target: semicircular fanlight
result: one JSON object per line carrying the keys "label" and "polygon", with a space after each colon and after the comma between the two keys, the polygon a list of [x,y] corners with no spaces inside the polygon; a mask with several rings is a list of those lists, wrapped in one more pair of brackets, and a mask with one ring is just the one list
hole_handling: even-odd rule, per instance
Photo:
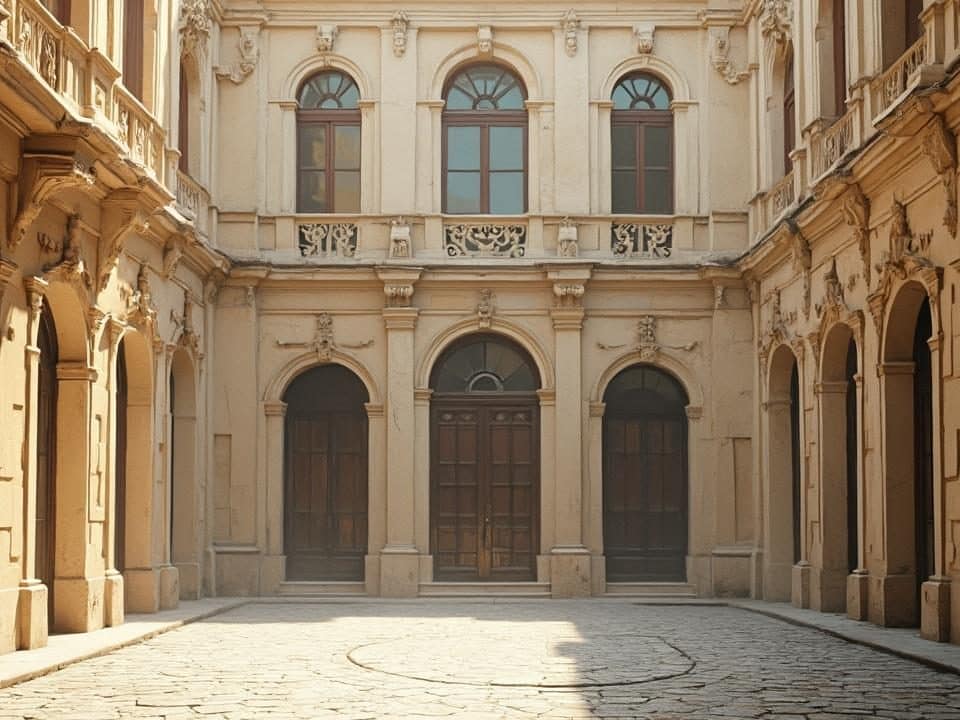
{"label": "semicircular fanlight", "polygon": [[528,355],[514,345],[495,337],[483,336],[460,343],[444,354],[438,362],[433,374],[431,386],[438,393],[534,392],[539,386],[537,374]]}
{"label": "semicircular fanlight", "polygon": [[354,110],[359,107],[360,94],[355,82],[346,74],[336,70],[327,70],[314,75],[306,81],[302,87],[298,96],[298,101],[300,109],[313,109],[328,110],[347,109]]}

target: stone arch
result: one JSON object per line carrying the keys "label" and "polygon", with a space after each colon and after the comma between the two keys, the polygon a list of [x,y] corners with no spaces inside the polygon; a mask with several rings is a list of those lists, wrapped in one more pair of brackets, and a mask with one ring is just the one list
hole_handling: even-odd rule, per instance
{"label": "stone arch", "polygon": [[197,599],[200,595],[200,576],[202,499],[199,489],[197,443],[198,378],[193,357],[182,347],[174,351],[170,361],[168,406],[170,446],[168,452],[169,543],[170,563],[177,568],[179,580],[179,598],[184,599]]}
{"label": "stone arch", "polygon": [[620,356],[607,367],[594,384],[590,397],[592,403],[602,403],[609,383],[622,371],[636,364],[647,364],[665,372],[673,377],[685,391],[689,402],[688,409],[693,412],[701,410],[704,405],[704,394],[701,386],[690,369],[684,364],[671,356],[664,353],[659,353],[654,361],[649,363],[640,363],[636,351],[631,351]]}
{"label": "stone arch", "polygon": [[935,429],[933,418],[937,416],[932,351],[929,343],[939,336],[935,300],[923,283],[908,278],[891,296],[882,346],[882,361],[880,367],[883,414],[883,443],[884,541],[885,573],[882,579],[881,620],[887,626],[917,626],[921,615],[921,584],[935,573],[935,494],[938,490]]}
{"label": "stone arch", "polygon": [[689,102],[693,100],[689,83],[685,75],[669,62],[657,55],[632,57],[620,62],[608,72],[600,87],[599,96],[602,100],[608,100],[612,94],[615,87],[622,78],[634,72],[647,72],[657,76],[665,82],[672,92],[674,102]]}
{"label": "stone arch", "polygon": [[[186,140],[186,155],[180,166],[193,178],[203,178],[202,160],[204,153],[204,143],[202,102],[204,95],[204,82],[203,63],[194,50],[182,54],[180,58],[180,78],[178,94],[179,107],[177,148],[183,153],[184,140]],[[184,125],[186,125],[186,136],[184,137]]]}
{"label": "stone arch", "polygon": [[765,437],[766,482],[764,522],[765,553],[764,598],[768,600],[787,601],[791,599],[793,565],[800,559],[801,539],[800,508],[801,504],[799,428],[800,417],[799,398],[799,364],[796,356],[789,346],[781,343],[771,351],[768,372],[767,400],[764,406],[766,430]]}
{"label": "stone arch", "polygon": [[554,370],[547,355],[533,334],[516,324],[493,317],[489,328],[479,328],[476,319],[472,318],[460,322],[446,329],[435,337],[425,352],[415,377],[417,388],[428,388],[434,365],[447,347],[462,337],[484,331],[505,336],[519,345],[533,360],[540,375],[541,389],[550,391],[554,386]]}
{"label": "stone arch", "polygon": [[812,559],[813,571],[811,587],[813,609],[830,612],[843,612],[846,608],[846,576],[859,566],[859,540],[861,444],[859,436],[862,423],[858,398],[858,383],[861,352],[855,330],[845,322],[837,322],[827,328],[822,345],[819,381],[817,385],[820,432],[820,473],[819,502],[820,534],[818,546]]}
{"label": "stone arch", "polygon": [[[787,74],[789,69],[793,67],[795,94],[799,89],[795,85],[796,69],[794,61],[794,48],[792,42],[774,43],[768,38],[768,50],[765,54],[765,61],[769,80],[766,116],[768,136],[772,141],[768,144],[767,161],[770,172],[769,180],[771,184],[786,175],[787,169],[785,162],[787,137],[785,133],[786,122],[784,104],[786,98]],[[794,142],[798,135],[794,128]]]}
{"label": "stone arch", "polygon": [[325,362],[320,360],[315,352],[303,353],[291,359],[278,370],[267,385],[263,395],[263,400],[268,403],[282,402],[287,389],[295,378],[313,367],[328,364],[339,364],[352,371],[365,385],[371,405],[381,405],[383,401],[377,384],[369,370],[362,363],[352,356],[334,349],[329,361]]}
{"label": "stone arch", "polygon": [[523,53],[509,45],[494,40],[492,56],[482,56],[478,54],[476,43],[464,46],[453,51],[440,62],[430,84],[430,98],[443,98],[443,91],[449,78],[461,68],[471,63],[488,61],[505,66],[516,74],[524,84],[529,101],[542,99],[543,85],[536,67]]}
{"label": "stone arch", "polygon": [[89,366],[90,356],[89,357],[90,344],[88,336],[88,323],[83,311],[89,304],[73,284],[54,280],[44,289],[44,301],[50,308],[56,329],[60,363],[72,363],[85,368]]}
{"label": "stone arch", "polygon": [[302,84],[313,75],[324,70],[335,69],[342,71],[351,77],[356,84],[360,94],[361,102],[374,100],[373,85],[368,75],[362,70],[360,66],[344,56],[333,54],[326,54],[321,56],[317,55],[306,58],[293,67],[284,79],[282,89],[282,98],[295,101]]}
{"label": "stone arch", "polygon": [[164,551],[159,539],[163,537],[154,490],[153,456],[154,430],[154,355],[150,339],[137,330],[127,327],[122,336],[117,350],[123,352],[126,377],[125,449],[116,459],[118,471],[122,462],[123,488],[115,481],[114,511],[116,540],[114,552],[123,556],[115,556],[114,567],[122,572],[124,580],[124,607],[127,612],[155,612],[158,608],[159,589],[156,568],[162,562]]}

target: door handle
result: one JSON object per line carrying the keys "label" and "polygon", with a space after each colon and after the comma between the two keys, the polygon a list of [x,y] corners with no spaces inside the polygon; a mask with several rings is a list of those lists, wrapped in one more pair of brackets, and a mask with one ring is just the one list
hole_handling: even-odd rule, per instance
{"label": "door handle", "polygon": [[488,531],[492,533],[491,520],[492,508],[489,502],[485,507],[483,522],[484,524],[484,532],[485,536]]}

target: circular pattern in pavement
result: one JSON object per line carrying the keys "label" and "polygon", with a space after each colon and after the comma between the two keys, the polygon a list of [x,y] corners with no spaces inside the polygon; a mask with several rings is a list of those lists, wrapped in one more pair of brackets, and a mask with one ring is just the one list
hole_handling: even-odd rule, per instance
{"label": "circular pattern in pavement", "polygon": [[695,663],[679,649],[659,637],[627,631],[605,632],[584,637],[571,625],[563,623],[536,624],[527,631],[522,624],[506,628],[497,622],[493,627],[480,627],[480,634],[467,638],[438,634],[414,635],[358,646],[347,653],[350,661],[364,669],[405,678],[437,683],[483,686],[561,688],[580,688],[640,684],[684,675],[694,668]]}

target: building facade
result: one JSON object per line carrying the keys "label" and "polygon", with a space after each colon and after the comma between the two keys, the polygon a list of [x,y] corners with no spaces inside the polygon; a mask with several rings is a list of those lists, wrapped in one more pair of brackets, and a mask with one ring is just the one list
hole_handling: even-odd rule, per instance
{"label": "building facade", "polygon": [[918,626],[932,640],[960,639],[960,592],[956,597],[960,398],[955,399],[957,149],[960,6],[952,0],[894,3],[871,0],[676,0],[619,6],[396,4],[162,1],[0,0],[0,651],[43,646],[50,632],[84,632],[200,596],[334,593],[399,597],[508,593],[578,597],[628,592],[780,600],[893,626]]}

